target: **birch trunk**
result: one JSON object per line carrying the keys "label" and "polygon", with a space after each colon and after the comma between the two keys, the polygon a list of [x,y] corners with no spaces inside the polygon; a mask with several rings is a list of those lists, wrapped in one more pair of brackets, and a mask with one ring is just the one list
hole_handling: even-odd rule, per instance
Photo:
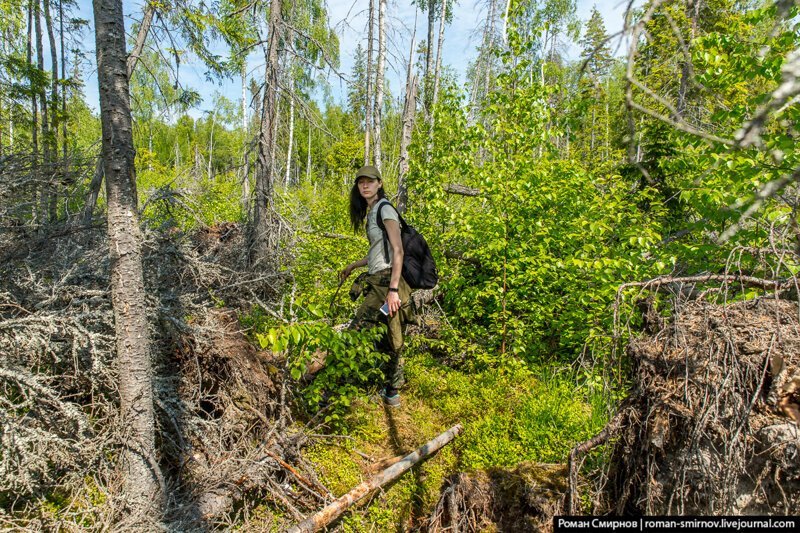
{"label": "birch trunk", "polygon": [[365,114],[365,129],[364,152],[364,165],[368,165],[370,161],[370,135],[372,126],[371,122],[372,112],[372,88],[371,79],[372,75],[371,68],[372,64],[373,42],[374,10],[374,0],[370,0],[369,6],[368,25],[368,42],[366,64],[366,91]]}
{"label": "birch trunk", "polygon": [[[447,14],[447,0],[443,0],[442,5],[437,48],[436,64],[434,76],[433,94],[431,112],[436,105],[438,98],[438,93],[440,78],[442,52],[444,37],[445,22]],[[433,126],[433,119],[431,119],[431,130]],[[434,116],[432,112],[430,116]]]}
{"label": "birch trunk", "polygon": [[243,156],[242,189],[242,208],[244,213],[248,214],[250,198],[249,165],[249,151],[248,146],[249,142],[248,127],[248,122],[246,90],[246,64],[243,64],[241,71],[241,82],[242,86],[241,95],[241,109],[242,121],[241,125],[243,134],[242,150]]}
{"label": "birch trunk", "polygon": [[212,112],[211,119],[211,125],[209,141],[209,147],[207,167],[207,172],[208,178],[210,181],[213,177],[213,169],[212,167],[213,157],[214,141],[213,143],[214,135],[215,121],[216,109]]}
{"label": "birch trunk", "polygon": [[155,455],[155,423],[149,334],[146,311],[135,176],[135,153],[133,141],[125,47],[125,33],[121,0],[94,0],[97,69],[102,129],[102,157],[105,167],[111,274],[111,293],[114,312],[120,401],[122,441],[121,467],[124,478],[122,500],[135,523],[141,527],[152,527],[160,518],[163,506],[159,467]]}
{"label": "birch trunk", "polygon": [[435,14],[435,0],[428,0],[427,9],[428,20],[426,50],[426,58],[425,71],[423,79],[424,89],[425,111],[430,113],[431,91],[430,77],[433,66],[433,44],[434,36]]}
{"label": "birch trunk", "polygon": [[311,155],[311,150],[312,132],[311,125],[312,124],[308,123],[308,144],[307,155],[306,178],[308,184],[310,182],[311,174],[311,166],[312,162]]}
{"label": "birch trunk", "polygon": [[376,92],[374,114],[374,120],[375,124],[374,129],[375,134],[374,141],[374,158],[376,167],[380,172],[382,168],[382,112],[384,93],[384,80],[385,58],[385,20],[387,0],[379,0],[378,33],[378,50],[377,67],[375,89]]}
{"label": "birch trunk", "polygon": [[289,74],[290,81],[288,98],[290,107],[289,112],[289,129],[288,144],[286,158],[286,164],[284,182],[287,186],[290,184],[291,176],[291,163],[293,147],[294,125],[295,106],[294,97],[294,81],[293,70],[290,65]]}
{"label": "birch trunk", "polygon": [[431,106],[429,110],[429,135],[427,152],[429,153],[432,146],[435,122],[434,113],[435,107],[437,103],[441,64],[442,50],[444,38],[444,28],[447,10],[447,0],[442,0],[442,6],[438,40],[436,63],[433,86],[433,93],[431,102]]}
{"label": "birch trunk", "polygon": [[[496,0],[490,0],[482,38],[482,49],[476,64],[475,78],[472,84],[470,94],[470,102],[468,114],[468,122],[472,122],[480,101],[488,93],[489,73],[491,62],[491,58],[493,23]],[[483,74],[483,84],[479,84],[478,79],[478,74]],[[478,66],[482,66],[483,70],[479,70]]]}
{"label": "birch trunk", "polygon": [[490,89],[491,77],[492,55],[492,51],[494,47],[494,38],[497,0],[491,0],[490,4],[489,17],[488,24],[489,22],[488,30],[487,49],[484,78],[484,99],[488,94]]}

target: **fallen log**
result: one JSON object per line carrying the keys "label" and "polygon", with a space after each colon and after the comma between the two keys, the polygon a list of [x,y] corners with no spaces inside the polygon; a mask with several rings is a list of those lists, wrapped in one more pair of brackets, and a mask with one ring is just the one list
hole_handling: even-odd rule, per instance
{"label": "fallen log", "polygon": [[457,424],[408,455],[379,474],[368,480],[363,482],[344,495],[313,515],[289,529],[287,533],[310,533],[315,532],[326,526],[335,520],[351,507],[375,490],[384,486],[397,479],[420,461],[432,455],[456,437],[462,429],[461,425]]}

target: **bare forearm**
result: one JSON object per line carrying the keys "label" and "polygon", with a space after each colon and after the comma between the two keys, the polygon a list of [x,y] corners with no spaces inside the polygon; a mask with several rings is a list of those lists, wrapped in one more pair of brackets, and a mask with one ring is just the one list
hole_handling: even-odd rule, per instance
{"label": "bare forearm", "polygon": [[403,255],[403,251],[402,247],[393,249],[392,272],[390,284],[390,287],[394,288],[398,288],[400,280],[402,275]]}
{"label": "bare forearm", "polygon": [[353,269],[367,266],[368,262],[368,258],[364,257],[363,259],[357,261],[350,264],[351,270]]}

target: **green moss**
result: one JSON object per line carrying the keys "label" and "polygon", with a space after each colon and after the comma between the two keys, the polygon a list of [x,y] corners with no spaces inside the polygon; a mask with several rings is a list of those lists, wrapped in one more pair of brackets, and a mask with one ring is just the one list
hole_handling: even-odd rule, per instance
{"label": "green moss", "polygon": [[[472,372],[463,372],[441,364],[428,354],[409,351],[406,364],[407,385],[402,394],[402,406],[398,409],[386,409],[374,396],[365,394],[355,402],[345,421],[348,438],[320,439],[305,455],[317,465],[323,482],[337,495],[344,494],[370,475],[368,463],[410,452],[457,423],[464,426],[462,434],[432,458],[418,465],[360,509],[351,510],[341,521],[344,531],[391,531],[411,527],[430,513],[438,498],[445,479],[456,472],[515,468],[521,463],[564,463],[572,446],[597,432],[605,422],[605,412],[600,398],[583,394],[587,389],[579,389],[575,381],[551,371],[514,365]],[[365,460],[356,450],[371,458]]]}
{"label": "green moss", "polygon": [[359,465],[353,457],[351,440],[333,443],[321,441],[306,450],[304,456],[317,466],[323,484],[331,490],[337,497],[344,494],[363,481]]}

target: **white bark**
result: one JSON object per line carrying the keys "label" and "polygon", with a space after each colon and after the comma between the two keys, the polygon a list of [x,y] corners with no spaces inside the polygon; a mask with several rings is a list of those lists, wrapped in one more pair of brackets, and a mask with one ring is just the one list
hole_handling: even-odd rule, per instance
{"label": "white bark", "polygon": [[246,89],[246,62],[242,65],[241,74],[241,110],[242,120],[241,124],[243,141],[242,139],[243,166],[242,179],[242,206],[244,214],[248,213],[250,194],[249,169],[249,153],[248,146],[249,142],[248,127],[248,121]]}
{"label": "white bark", "polygon": [[379,38],[378,49],[377,67],[375,89],[376,93],[374,115],[374,153],[375,165],[379,172],[382,168],[382,146],[381,142],[382,136],[382,112],[384,93],[384,77],[386,46],[385,45],[385,28],[386,8],[387,0],[379,0],[378,34]]}
{"label": "white bark", "polygon": [[372,64],[373,42],[374,8],[374,0],[370,0],[369,6],[368,25],[368,42],[366,64],[366,91],[365,114],[365,128],[364,151],[364,165],[368,165],[370,161],[370,142],[372,107],[372,95],[371,78],[372,74],[371,69]]}
{"label": "white bark", "polygon": [[408,149],[411,143],[416,111],[417,85],[417,77],[413,70],[413,56],[415,44],[415,32],[412,36],[407,71],[407,77],[404,108],[402,118],[402,128],[399,161],[398,192],[398,196],[397,209],[401,214],[405,212],[407,201],[407,189],[405,181],[409,166],[409,160]]}
{"label": "white bark", "polygon": [[294,81],[293,70],[290,65],[288,76],[289,74],[290,82],[288,96],[290,105],[289,118],[289,131],[288,144],[286,158],[286,163],[284,183],[289,186],[291,175],[291,163],[293,147],[294,125],[295,106],[294,97]]}

